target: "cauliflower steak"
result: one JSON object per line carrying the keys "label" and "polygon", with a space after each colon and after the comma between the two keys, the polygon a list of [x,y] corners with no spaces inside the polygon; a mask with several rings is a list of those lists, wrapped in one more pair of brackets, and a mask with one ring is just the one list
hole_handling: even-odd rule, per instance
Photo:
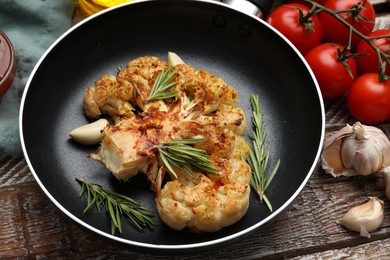
{"label": "cauliflower steak", "polygon": [[[104,75],[95,81],[95,87],[86,88],[83,101],[85,113],[88,117],[96,119],[105,114],[112,118],[114,123],[105,128],[103,138],[97,151],[88,156],[104,164],[118,180],[126,181],[140,172],[146,175],[156,193],[156,206],[161,219],[171,228],[177,230],[188,229],[194,232],[213,232],[235,223],[243,217],[249,207],[250,180],[251,170],[245,159],[249,153],[249,148],[243,136],[246,129],[246,119],[244,111],[237,107],[238,97],[237,91],[220,78],[204,70],[197,70],[187,64],[177,64],[171,67],[165,62],[156,57],[146,56],[131,60],[124,69],[118,71],[117,75]],[[212,159],[212,166],[218,170],[215,174],[208,173],[192,168],[195,177],[191,176],[182,168],[173,166],[178,178],[165,178],[167,171],[157,150],[163,143],[178,139],[190,139],[201,138],[205,140],[192,146],[201,149]],[[172,81],[174,84],[166,92],[176,92],[173,98],[148,100],[148,97],[159,74],[170,68],[174,74]]]}

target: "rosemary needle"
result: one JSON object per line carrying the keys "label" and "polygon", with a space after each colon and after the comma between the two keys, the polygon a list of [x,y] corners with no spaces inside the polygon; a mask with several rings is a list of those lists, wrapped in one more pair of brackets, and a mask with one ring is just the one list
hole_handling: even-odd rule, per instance
{"label": "rosemary needle", "polygon": [[172,140],[168,142],[163,143],[158,147],[159,155],[163,164],[165,168],[169,173],[173,179],[177,179],[178,177],[174,170],[172,166],[183,169],[187,173],[192,177],[195,178],[196,176],[191,169],[195,169],[206,173],[215,174],[218,172],[218,169],[212,165],[212,160],[210,156],[204,151],[206,150],[196,148],[189,145],[202,142],[206,139],[203,138],[195,138],[191,139],[178,139]]}
{"label": "rosemary needle", "polygon": [[265,194],[267,188],[276,173],[280,163],[280,159],[276,162],[274,166],[268,176],[264,176],[266,171],[269,158],[269,147],[265,147],[264,140],[265,142],[266,133],[263,129],[262,122],[262,112],[260,104],[257,95],[252,94],[250,97],[252,108],[252,121],[254,125],[254,129],[252,129],[253,143],[250,147],[250,154],[247,161],[250,166],[252,171],[251,180],[251,184],[252,188],[256,191],[259,196],[261,203],[263,200],[271,212],[273,211],[271,202],[270,202]]}
{"label": "rosemary needle", "polygon": [[168,92],[166,91],[177,83],[175,82],[171,82],[175,74],[175,73],[171,72],[172,68],[172,66],[170,66],[167,71],[162,71],[156,78],[148,97],[146,101],[171,98],[176,96],[178,92],[172,91]]}
{"label": "rosemary needle", "polygon": [[135,227],[140,230],[147,227],[151,228],[154,224],[153,217],[150,210],[144,207],[134,200],[129,197],[108,190],[97,184],[90,183],[80,178],[76,177],[76,180],[83,185],[82,186],[79,196],[81,197],[86,191],[87,195],[87,205],[83,212],[84,213],[90,210],[94,204],[100,214],[101,210],[101,206],[108,212],[111,218],[111,233],[114,234],[117,228],[121,234],[122,232],[121,217],[123,214],[127,216]]}

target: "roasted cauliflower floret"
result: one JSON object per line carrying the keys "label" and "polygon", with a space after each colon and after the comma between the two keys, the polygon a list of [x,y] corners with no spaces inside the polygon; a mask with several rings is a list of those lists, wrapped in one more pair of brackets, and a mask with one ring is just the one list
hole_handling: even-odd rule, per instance
{"label": "roasted cauliflower floret", "polygon": [[180,230],[187,228],[194,232],[214,232],[239,221],[246,212],[249,205],[249,192],[250,170],[249,165],[242,161],[237,159],[218,159],[219,171],[218,176],[208,176],[201,174],[195,179],[183,177],[177,180],[168,182],[161,191],[160,198],[157,198],[157,209],[162,220],[172,228],[176,230]]}
{"label": "roasted cauliflower floret", "polygon": [[215,125],[219,127],[226,128],[232,130],[235,134],[239,135],[243,135],[247,127],[246,122],[246,116],[242,108],[239,108],[228,105],[222,104],[219,108],[214,114],[207,116],[199,116],[197,119],[198,122],[202,122],[206,124],[211,124]]}
{"label": "roasted cauliflower floret", "polygon": [[[202,149],[219,157],[226,158],[231,158],[233,153],[236,146],[236,139],[237,135],[233,132],[227,128],[217,127],[211,124],[204,124],[196,122],[184,122],[180,124],[182,126],[179,132],[179,138],[183,139],[187,139],[201,136],[207,140],[207,141],[196,144],[195,143],[195,147]],[[243,154],[244,157],[248,154]]]}
{"label": "roasted cauliflower floret", "polygon": [[83,100],[84,106],[84,110],[87,116],[91,118],[98,118],[102,114],[107,114],[115,119],[123,117],[129,118],[133,116],[133,112],[134,108],[129,102],[133,96],[133,89],[119,84],[116,77],[107,74],[101,77],[95,81],[95,88],[89,88],[85,91]]}
{"label": "roasted cauliflower floret", "polygon": [[136,93],[135,100],[136,106],[140,107],[142,111],[148,111],[150,106],[155,107],[159,107],[164,104],[158,101],[148,102],[146,101],[155,80],[159,73],[168,69],[168,63],[157,58],[152,56],[144,56],[146,57],[141,57],[128,62],[126,69],[119,72],[117,77],[119,82],[125,82],[131,86],[135,87]]}
{"label": "roasted cauliflower floret", "polygon": [[[196,70],[187,64],[177,64],[172,67],[174,85],[168,90],[177,92],[176,97],[163,100],[148,100],[152,87],[160,73],[168,70],[168,64],[156,57],[146,56],[130,61],[125,69],[119,71],[116,77],[109,75],[104,75],[95,82],[95,88],[86,89],[84,97],[85,114],[93,119],[107,113],[116,123],[105,128],[103,138],[99,149],[89,157],[104,164],[118,180],[126,181],[138,173],[144,173],[151,182],[151,187],[156,193],[156,203],[160,217],[167,225],[176,230],[188,229],[195,232],[213,232],[236,222],[246,213],[249,203],[250,166],[244,161],[249,153],[249,147],[243,136],[246,128],[246,119],[244,111],[237,107],[238,97],[237,91],[220,78],[204,70]],[[201,138],[205,140],[192,146],[201,149],[212,159],[213,165],[217,170],[215,175],[193,170],[197,177],[193,178],[185,171],[174,165],[177,179],[164,179],[166,170],[157,150],[165,143],[175,139],[190,139]]]}
{"label": "roasted cauliflower floret", "polygon": [[104,113],[116,119],[121,118],[129,118],[133,116],[134,106],[138,106],[144,111],[148,110],[148,107],[159,107],[163,105],[160,101],[148,102],[145,101],[152,87],[154,80],[160,72],[165,70],[169,67],[166,62],[160,60],[156,57],[146,56],[130,61],[125,69],[119,70],[116,77],[108,74],[101,77],[94,82],[95,88],[87,88],[85,92],[83,101],[85,114],[94,120]]}
{"label": "roasted cauliflower floret", "polygon": [[202,84],[202,86],[208,86],[204,88],[205,92],[205,100],[207,101],[211,111],[215,111],[218,110],[219,106],[223,104],[232,106],[236,106],[238,102],[238,95],[235,89],[230,86],[224,81],[220,78],[213,74],[204,70],[199,70],[197,74],[199,80]]}
{"label": "roasted cauliflower floret", "polygon": [[224,105],[235,106],[238,102],[238,95],[235,89],[227,84],[227,83],[220,78],[204,70],[195,71],[194,68],[184,64],[174,66],[174,71],[177,73],[176,78],[177,83],[176,88],[179,92],[181,103],[181,117],[186,120],[190,120],[198,117],[202,115],[207,115],[219,110],[220,106]]}

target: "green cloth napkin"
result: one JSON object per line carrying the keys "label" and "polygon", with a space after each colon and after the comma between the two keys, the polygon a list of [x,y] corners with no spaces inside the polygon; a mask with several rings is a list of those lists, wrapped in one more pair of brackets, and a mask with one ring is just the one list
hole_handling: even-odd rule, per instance
{"label": "green cloth napkin", "polygon": [[16,75],[13,84],[6,94],[0,100],[0,155],[22,155],[22,151],[19,134],[19,117],[20,103],[24,88],[33,69],[39,59],[50,46],[57,38],[71,27],[72,23],[72,16],[74,8],[74,0],[0,0],[0,30],[4,32],[12,42],[15,52],[17,67]]}

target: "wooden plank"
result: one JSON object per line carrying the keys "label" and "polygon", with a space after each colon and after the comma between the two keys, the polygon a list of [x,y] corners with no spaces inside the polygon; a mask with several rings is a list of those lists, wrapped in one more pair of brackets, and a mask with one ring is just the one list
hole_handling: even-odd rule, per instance
{"label": "wooden plank", "polygon": [[343,259],[347,258],[350,260],[361,260],[363,255],[365,259],[390,259],[390,238],[356,246],[344,248],[335,250],[329,250],[309,255],[305,255],[297,257],[290,259],[304,259],[309,260],[314,259],[312,260],[319,259]]}
{"label": "wooden plank", "polygon": [[[369,238],[360,237],[357,233],[348,231],[339,224],[339,220],[350,207],[364,202],[368,195],[377,196],[383,198],[383,183],[381,177],[377,175],[364,178],[334,178],[326,174],[318,168],[300,195],[285,212],[281,214],[270,224],[262,228],[251,236],[222,250],[207,252],[198,256],[206,258],[214,258],[224,256],[227,249],[237,259],[241,259],[245,256],[268,257],[292,257],[310,253],[316,254],[320,251],[329,250],[325,252],[339,248],[360,246],[373,241],[387,238],[390,231],[390,219],[386,218],[382,227]],[[0,257],[31,256],[69,257],[73,255],[84,256],[106,256],[110,255],[123,256],[135,256],[139,259],[153,259],[153,255],[133,251],[110,243],[81,228],[59,212],[43,193],[35,182],[25,182],[11,185],[0,191],[0,202],[4,209],[0,213],[0,221],[8,224],[0,226]],[[387,201],[385,209],[386,216],[390,216],[390,209]],[[20,168],[26,162],[22,162],[18,164]]]}
{"label": "wooden plank", "polygon": [[41,252],[48,252],[57,250],[61,248],[66,249],[62,242],[62,236],[64,231],[61,218],[58,217],[58,212],[51,203],[49,203],[47,198],[40,194],[40,189],[35,183],[25,184],[11,186],[1,191],[0,202],[2,206],[2,210],[0,213],[0,220],[2,224],[0,227],[0,257],[4,257],[29,256],[38,254]]}
{"label": "wooden plank", "polygon": [[33,182],[35,181],[26,163],[23,158],[3,155],[0,155],[0,188],[3,188],[12,185],[27,182]]}
{"label": "wooden plank", "polygon": [[[139,252],[124,246],[117,245],[103,239],[77,225],[55,207],[41,190],[29,170],[26,161],[20,157],[0,155],[0,222],[0,258],[47,258],[66,259],[70,258],[83,259],[111,259],[116,258],[149,260],[154,259],[219,259],[228,257],[232,259],[278,259],[283,258],[302,259],[332,259],[346,257],[352,259],[365,259],[390,258],[390,202],[384,196],[384,185],[380,174],[367,177],[334,178],[324,173],[318,164],[308,183],[298,197],[285,212],[281,213],[275,220],[245,239],[223,248],[197,255],[188,255],[175,257],[154,255],[146,252]],[[365,202],[368,196],[377,196],[385,201],[385,217],[383,225],[368,238],[361,237],[355,232],[349,231],[338,223],[347,210],[354,206]],[[326,112],[327,131],[336,130],[348,123],[352,124],[355,120],[349,115],[345,107],[345,99],[339,99],[325,102]],[[378,14],[375,28],[390,28],[390,13]],[[388,8],[390,0],[369,0],[379,6]],[[390,137],[390,124],[385,124],[378,126]]]}
{"label": "wooden plank", "polygon": [[21,220],[22,215],[20,211],[20,204],[17,196],[14,196],[16,192],[14,188],[11,189],[1,190],[0,195],[0,203],[1,207],[0,216],[0,257],[8,256],[9,257],[18,256],[22,256],[27,254],[27,250],[22,246],[26,241],[24,237],[24,228]]}

